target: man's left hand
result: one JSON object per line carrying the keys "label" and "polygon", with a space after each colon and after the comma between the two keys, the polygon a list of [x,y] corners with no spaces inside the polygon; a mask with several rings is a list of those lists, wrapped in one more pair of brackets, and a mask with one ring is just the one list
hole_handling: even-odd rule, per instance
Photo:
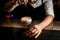
{"label": "man's left hand", "polygon": [[33,37],[37,38],[41,33],[42,32],[42,28],[38,25],[36,25],[32,26],[26,33],[25,32],[26,36]]}

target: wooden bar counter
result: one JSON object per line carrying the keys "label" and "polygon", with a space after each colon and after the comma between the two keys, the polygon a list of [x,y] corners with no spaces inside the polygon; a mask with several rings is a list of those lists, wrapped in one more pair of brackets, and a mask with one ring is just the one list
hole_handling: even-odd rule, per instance
{"label": "wooden bar counter", "polygon": [[[14,21],[7,20],[6,22],[2,22],[0,25],[0,26],[5,27],[17,28],[30,28],[28,27],[23,27],[23,26],[19,20],[12,20]],[[45,28],[45,30],[60,30],[60,21],[53,21],[52,23]],[[36,21],[33,21],[31,25],[36,24],[37,21],[38,23],[38,20],[34,20]]]}
{"label": "wooden bar counter", "polygon": [[[0,24],[0,37],[1,37],[0,39],[4,39],[4,38],[8,40],[12,40],[13,39],[13,40],[18,40],[18,39],[21,40],[21,39],[19,39],[21,35],[21,38],[22,38],[22,35],[19,34],[22,34],[22,32],[21,29],[25,29],[30,27],[24,27],[20,22],[20,20],[12,20],[12,21],[8,20],[7,21],[3,22]],[[41,40],[60,40],[60,21],[54,21],[49,25],[46,28],[44,28],[45,31],[42,32],[41,34],[41,37],[39,36],[40,38],[38,38],[40,40],[40,38],[41,38]],[[38,23],[38,20],[34,20],[31,25],[37,24]],[[24,30],[25,31],[25,30]],[[19,35],[20,35],[20,36]]]}

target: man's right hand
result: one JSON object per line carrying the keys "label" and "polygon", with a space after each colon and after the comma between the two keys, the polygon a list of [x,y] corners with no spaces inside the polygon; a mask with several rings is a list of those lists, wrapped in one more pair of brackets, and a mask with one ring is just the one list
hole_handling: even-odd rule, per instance
{"label": "man's right hand", "polygon": [[29,2],[34,4],[37,0],[11,0],[12,3],[15,3],[27,5],[28,1]]}
{"label": "man's right hand", "polygon": [[3,10],[6,11],[10,12],[16,8],[14,7],[16,7],[20,4],[22,4],[27,5],[28,1],[29,0],[12,0],[8,2],[3,6]]}
{"label": "man's right hand", "polygon": [[12,3],[24,4],[27,5],[28,1],[29,0],[11,0]]}

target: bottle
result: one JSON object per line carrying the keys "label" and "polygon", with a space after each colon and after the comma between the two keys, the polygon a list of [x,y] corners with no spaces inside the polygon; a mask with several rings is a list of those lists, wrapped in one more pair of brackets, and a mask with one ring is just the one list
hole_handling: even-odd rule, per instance
{"label": "bottle", "polygon": [[7,11],[9,12],[13,11],[18,5],[19,7],[19,4],[15,4],[13,5],[12,5],[10,9]]}
{"label": "bottle", "polygon": [[[3,10],[7,12],[12,12],[16,7],[20,5],[20,4],[16,3],[18,2],[13,3],[10,1],[11,2],[7,2],[3,7]],[[37,1],[36,0],[30,1],[32,0],[28,0],[28,2],[33,4]],[[23,5],[23,1],[21,1],[21,5],[22,3]]]}
{"label": "bottle", "polygon": [[16,3],[8,2],[3,6],[3,10],[7,12],[11,12],[18,6],[19,6],[18,2],[16,5]]}

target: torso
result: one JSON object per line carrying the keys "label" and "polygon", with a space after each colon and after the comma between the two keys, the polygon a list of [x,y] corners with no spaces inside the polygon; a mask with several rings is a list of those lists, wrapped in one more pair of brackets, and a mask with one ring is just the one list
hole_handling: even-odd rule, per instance
{"label": "torso", "polygon": [[[32,17],[33,20],[38,20],[42,19],[45,15],[45,12],[43,11],[45,11],[43,7],[43,5],[39,6],[39,7],[34,9],[31,5],[27,4],[29,5],[25,8],[25,6],[23,5],[16,8],[13,12],[15,15],[16,13],[16,17],[17,15],[19,16],[15,18],[19,18],[18,17],[20,18],[25,16],[29,16]],[[20,7],[21,7],[21,8],[20,9]]]}

